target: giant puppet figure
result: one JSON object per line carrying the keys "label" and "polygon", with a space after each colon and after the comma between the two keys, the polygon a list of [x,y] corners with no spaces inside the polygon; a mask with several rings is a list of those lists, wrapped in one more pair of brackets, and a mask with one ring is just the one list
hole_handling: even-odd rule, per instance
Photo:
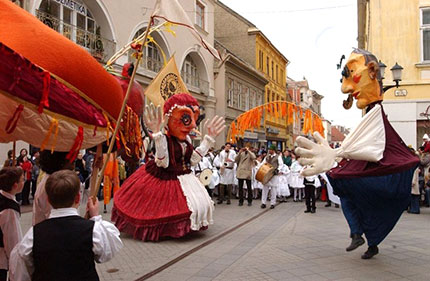
{"label": "giant puppet figure", "polygon": [[[136,239],[147,241],[156,241],[164,237],[181,237],[192,231],[198,231],[206,228],[212,223],[213,203],[204,186],[191,171],[191,166],[195,166],[215,143],[214,139],[224,128],[224,118],[216,116],[209,121],[205,122],[207,133],[200,146],[194,149],[190,142],[189,134],[195,127],[200,114],[198,101],[188,93],[174,95],[164,102],[164,117],[160,107],[156,108],[152,105],[146,108],[143,118],[147,127],[152,133],[156,148],[155,159],[151,160],[130,176],[115,195],[112,219],[120,231],[128,233]],[[166,133],[161,132],[167,122]]]}
{"label": "giant puppet figure", "polygon": [[340,198],[343,212],[349,226],[352,240],[346,251],[352,251],[364,243],[363,232],[367,240],[368,250],[362,255],[362,259],[370,259],[379,252],[377,245],[389,234],[408,205],[410,200],[412,176],[418,164],[419,160],[408,148],[390,124],[382,108],[383,93],[379,70],[378,61],[374,55],[364,50],[354,49],[347,62],[342,73],[342,92],[349,95],[349,99],[343,103],[346,109],[351,107],[354,98],[359,109],[366,109],[366,114],[356,129],[346,137],[340,148],[334,149],[330,148],[328,144],[318,133],[314,134],[317,144],[301,137],[296,140],[300,147],[295,150],[301,156],[300,161],[302,165],[312,165],[302,172],[305,176],[327,171],[328,178],[336,193]]}

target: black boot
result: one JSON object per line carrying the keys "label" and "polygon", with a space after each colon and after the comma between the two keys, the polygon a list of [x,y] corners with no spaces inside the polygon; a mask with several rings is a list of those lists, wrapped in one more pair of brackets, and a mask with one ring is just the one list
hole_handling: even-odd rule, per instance
{"label": "black boot", "polygon": [[360,257],[363,259],[369,259],[373,257],[374,256],[379,253],[379,250],[377,246],[369,246],[367,251]]}
{"label": "black boot", "polygon": [[366,242],[365,241],[361,236],[362,235],[356,234],[352,234],[351,238],[352,238],[351,244],[346,248],[346,252],[347,250],[348,252],[354,250]]}
{"label": "black boot", "polygon": [[307,209],[303,212],[306,213],[310,213],[312,211],[309,209]]}

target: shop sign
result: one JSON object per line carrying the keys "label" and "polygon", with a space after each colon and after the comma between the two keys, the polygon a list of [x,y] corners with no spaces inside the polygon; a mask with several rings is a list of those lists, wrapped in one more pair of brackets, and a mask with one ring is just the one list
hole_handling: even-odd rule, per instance
{"label": "shop sign", "polygon": [[244,138],[251,139],[258,139],[258,135],[257,133],[249,132],[245,131],[244,136]]}
{"label": "shop sign", "polygon": [[274,128],[269,127],[265,130],[269,133],[274,134],[279,134],[280,131],[278,129],[274,129]]}
{"label": "shop sign", "polygon": [[81,3],[76,2],[72,0],[54,0],[58,3],[69,8],[70,9],[74,10],[84,15],[86,15],[86,10],[85,6]]}

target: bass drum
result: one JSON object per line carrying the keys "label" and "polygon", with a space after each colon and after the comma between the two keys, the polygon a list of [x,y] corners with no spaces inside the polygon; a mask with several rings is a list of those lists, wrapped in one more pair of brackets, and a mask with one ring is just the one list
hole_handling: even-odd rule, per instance
{"label": "bass drum", "polygon": [[275,174],[275,170],[276,170],[272,165],[268,163],[264,163],[258,170],[256,174],[256,180],[260,182],[264,185],[268,183]]}

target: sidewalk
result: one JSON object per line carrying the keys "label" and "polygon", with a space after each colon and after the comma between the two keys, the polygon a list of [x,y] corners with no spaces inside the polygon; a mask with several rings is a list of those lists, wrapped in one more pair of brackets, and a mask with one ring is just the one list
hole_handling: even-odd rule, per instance
{"label": "sidewalk", "polygon": [[[319,202],[316,214],[303,214],[304,204],[289,202],[278,205],[274,210],[269,210],[256,219],[192,254],[150,278],[149,280],[314,280],[412,280],[417,281],[430,279],[430,209],[424,207],[420,215],[404,214],[395,229],[380,246],[380,253],[371,260],[363,260],[359,258],[367,247],[363,246],[351,253],[346,253],[345,248],[350,243],[348,227],[340,209],[322,207],[323,203]],[[155,243],[138,241],[122,236],[124,248],[111,262],[96,265],[101,280],[135,280],[184,253],[264,211],[259,208],[259,202],[255,201],[252,207],[237,207],[237,200],[233,200],[231,205],[216,205],[215,224],[205,231],[192,234],[182,239],[172,239]],[[31,221],[31,213],[25,213],[23,217],[23,232],[29,228]],[[110,213],[103,215],[106,219],[110,218]]]}
{"label": "sidewalk", "polygon": [[368,247],[363,246],[351,253],[346,253],[345,248],[350,243],[348,227],[340,209],[326,208],[320,202],[316,214],[303,214],[304,204],[288,203],[279,206],[246,226],[231,234],[222,241],[214,243],[157,275],[150,280],[306,280],[340,280],[344,281],[361,280],[430,280],[430,209],[424,208],[421,215],[404,214],[396,228],[380,246],[380,253],[371,260],[363,260],[359,257]]}

